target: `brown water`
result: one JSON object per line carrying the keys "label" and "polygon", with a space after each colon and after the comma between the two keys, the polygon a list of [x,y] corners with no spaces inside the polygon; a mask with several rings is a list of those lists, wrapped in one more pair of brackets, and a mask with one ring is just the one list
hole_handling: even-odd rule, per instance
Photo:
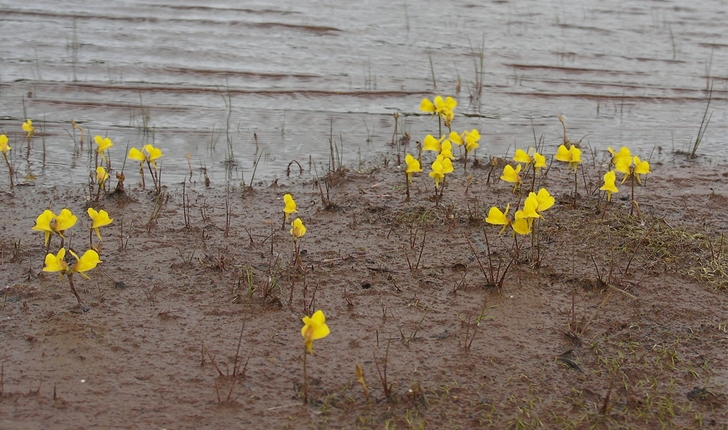
{"label": "brown water", "polygon": [[[479,128],[483,137],[478,156],[501,155],[534,142],[543,133],[549,152],[560,142],[562,131],[556,115],[565,115],[570,139],[581,140],[597,150],[626,144],[642,156],[660,160],[658,150],[687,150],[695,138],[706,105],[709,82],[713,82],[712,118],[699,152],[715,159],[726,160],[728,110],[728,6],[724,1],[703,0],[691,3],[670,1],[538,2],[398,1],[328,2],[145,2],[129,0],[106,5],[87,2],[33,1],[0,5],[0,127],[10,138],[13,160],[21,176],[34,175],[41,184],[86,180],[92,157],[74,145],[72,119],[92,134],[108,135],[116,144],[111,153],[115,168],[120,168],[125,148],[152,142],[163,149],[164,182],[176,182],[189,172],[186,156],[189,151],[197,179],[203,165],[214,182],[250,180],[255,160],[262,156],[255,178],[270,180],[285,176],[285,166],[296,159],[308,169],[309,159],[322,167],[328,160],[330,126],[338,144],[343,140],[345,164],[355,167],[358,160],[389,150],[394,124],[392,113],[401,112],[400,127],[418,140],[437,131],[437,122],[418,110],[420,100],[433,94],[453,95],[460,101],[453,126],[458,130]],[[26,160],[20,124],[27,116],[42,130]],[[479,73],[479,48],[483,47],[483,72]],[[482,77],[483,90],[479,98],[476,83]]]}

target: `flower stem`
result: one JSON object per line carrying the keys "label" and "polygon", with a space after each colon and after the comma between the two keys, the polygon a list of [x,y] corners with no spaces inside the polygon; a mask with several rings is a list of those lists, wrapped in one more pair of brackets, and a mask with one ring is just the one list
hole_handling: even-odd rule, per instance
{"label": "flower stem", "polygon": [[72,277],[72,273],[67,274],[70,286],[70,287],[73,293],[77,299],[79,304],[83,304],[84,303],[80,296],[76,290],[73,281]]}
{"label": "flower stem", "polygon": [[634,215],[633,214],[634,204],[635,200],[634,198],[635,178],[635,174],[633,173],[629,176],[631,176],[631,193],[630,212],[630,216]]}
{"label": "flower stem", "polygon": [[574,206],[576,209],[577,205],[577,194],[578,182],[578,178],[577,174],[578,166],[575,166],[574,172],[575,170],[574,177],[575,182],[574,193]]}
{"label": "flower stem", "polygon": [[307,358],[308,352],[306,347],[304,343],[303,358],[303,389],[302,387],[303,394],[303,398],[304,404],[308,404],[308,391],[307,368]]}
{"label": "flower stem", "polygon": [[406,197],[405,202],[409,202],[410,200],[410,194],[409,177],[407,173],[405,173],[406,187]]}
{"label": "flower stem", "polygon": [[7,153],[3,152],[3,157],[6,163],[9,170],[10,186],[12,190],[14,187],[13,169],[7,157]]}

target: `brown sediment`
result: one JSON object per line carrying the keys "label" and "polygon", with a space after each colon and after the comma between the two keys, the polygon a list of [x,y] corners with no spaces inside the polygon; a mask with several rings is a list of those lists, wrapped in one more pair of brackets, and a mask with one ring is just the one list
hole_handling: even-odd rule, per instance
{"label": "brown sediment", "polygon": [[[510,261],[512,236],[482,222],[489,208],[522,201],[506,183],[486,184],[487,169],[472,167],[469,187],[459,164],[448,180],[439,209],[435,207],[431,179],[415,174],[410,202],[404,203],[404,174],[380,165],[331,177],[326,205],[315,181],[231,191],[190,182],[183,202],[181,189],[171,185],[156,217],[155,196],[126,183],[127,199],[106,198],[101,204],[115,221],[102,229],[101,266],[87,273],[92,280],[76,279],[76,288],[90,309],[84,313],[57,274],[43,274],[43,238],[30,229],[36,216],[50,201],[55,211],[66,205],[79,215],[79,223],[65,233],[76,252],[87,248],[88,226],[82,214],[87,203],[81,188],[20,188],[0,194],[0,268],[2,393],[0,411],[4,427],[92,427],[322,427],[343,428],[424,425],[429,428],[543,426],[548,428],[583,427],[602,422],[606,427],[648,427],[655,423],[691,428],[697,421],[727,423],[728,365],[723,359],[726,330],[726,252],[728,170],[723,166],[709,166],[677,157],[653,170],[635,193],[642,218],[630,217],[627,184],[614,195],[605,219],[601,220],[600,173],[591,169],[580,184],[580,207],[571,206],[572,175],[555,163],[543,183],[557,198],[557,205],[545,212],[538,244],[526,238],[500,289],[488,285],[479,264],[504,266]],[[309,404],[302,405],[302,316],[323,309],[332,334],[314,342],[315,355],[308,357]],[[293,264],[293,240],[279,227],[284,193],[292,193],[308,231],[301,241],[301,268]],[[387,400],[377,370],[384,362],[392,394]]]}

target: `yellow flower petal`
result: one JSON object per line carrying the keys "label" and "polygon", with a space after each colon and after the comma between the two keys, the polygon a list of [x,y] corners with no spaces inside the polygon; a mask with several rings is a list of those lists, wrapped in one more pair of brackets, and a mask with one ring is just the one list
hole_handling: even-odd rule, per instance
{"label": "yellow flower petal", "polygon": [[325,316],[322,310],[317,310],[311,317],[305,316],[302,319],[304,325],[301,330],[301,333],[304,339],[304,342],[310,353],[313,353],[312,347],[313,341],[326,337],[330,334],[330,330],[325,321]]}
{"label": "yellow flower petal", "polygon": [[11,148],[8,144],[8,140],[7,135],[3,134],[1,135],[0,136],[0,152],[4,153],[5,154],[12,149]]}
{"label": "yellow flower petal", "polygon": [[73,266],[71,270],[75,272],[83,274],[85,272],[94,269],[101,261],[98,254],[95,250],[90,249],[85,252],[80,258],[74,254],[77,259],[77,263]]}
{"label": "yellow flower petal", "polygon": [[421,101],[420,110],[426,112],[435,114],[436,109],[435,105],[428,99],[426,98]]}
{"label": "yellow flower petal", "polygon": [[147,159],[146,158],[144,154],[138,149],[134,147],[131,147],[129,151],[128,158],[136,161],[143,162]]}
{"label": "yellow flower petal", "polygon": [[293,236],[294,240],[296,240],[305,235],[305,234],[307,230],[299,217],[292,222],[292,227],[289,233]]}
{"label": "yellow flower petal", "polygon": [[102,137],[98,135],[94,137],[94,139],[98,147],[96,151],[100,153],[107,150],[113,146],[113,142],[108,137],[106,138],[102,138]]}
{"label": "yellow flower petal", "polygon": [[541,218],[537,211],[539,204],[537,197],[535,193],[531,192],[524,202],[524,208],[522,214],[524,218]]}
{"label": "yellow flower petal", "polygon": [[446,138],[443,135],[439,140],[435,139],[432,135],[428,135],[423,139],[423,144],[422,151],[433,151],[439,154],[441,150],[441,142]]}
{"label": "yellow flower petal", "polygon": [[536,198],[538,202],[538,206],[537,210],[539,213],[548,209],[552,207],[555,203],[555,199],[545,188],[541,188],[536,195]]}
{"label": "yellow flower petal", "polygon": [[58,232],[62,232],[72,227],[77,222],[77,218],[68,208],[63,208],[59,215],[55,217],[55,223],[52,227],[54,231]]}
{"label": "yellow flower petal", "polygon": [[495,225],[506,225],[510,223],[510,221],[507,216],[510,206],[508,203],[504,214],[499,208],[495,207],[491,207],[485,220],[487,223]]}
{"label": "yellow flower petal", "polygon": [[45,258],[45,266],[42,271],[49,272],[62,272],[63,275],[67,269],[67,265],[64,260],[65,254],[65,249],[61,248],[56,255],[48,253]]}
{"label": "yellow flower petal", "polygon": [[297,212],[296,206],[296,202],[290,194],[285,194],[283,200],[284,198],[284,207],[283,211],[285,214],[285,219],[287,220],[292,213]]}
{"label": "yellow flower petal", "polygon": [[525,151],[521,149],[516,149],[513,159],[515,161],[519,163],[531,164],[534,161],[532,157]]}

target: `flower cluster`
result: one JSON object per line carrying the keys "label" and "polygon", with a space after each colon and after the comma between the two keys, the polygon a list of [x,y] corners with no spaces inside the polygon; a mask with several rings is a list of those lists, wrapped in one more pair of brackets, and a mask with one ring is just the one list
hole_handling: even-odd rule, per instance
{"label": "flower cluster", "polygon": [[642,185],[641,175],[651,174],[649,162],[645,160],[641,160],[638,156],[632,154],[630,150],[626,147],[621,147],[618,152],[608,146],[608,150],[612,156],[610,163],[611,170],[607,171],[603,177],[604,183],[599,189],[607,193],[607,202],[610,202],[612,194],[618,192],[616,185],[616,173],[622,173],[623,177],[621,183],[625,183],[627,180],[631,180],[631,200],[633,204],[630,209],[630,214],[632,214],[633,208],[636,203],[634,196],[635,183]]}
{"label": "flower cluster", "polygon": [[454,110],[457,105],[457,101],[449,96],[445,99],[438,95],[431,102],[428,98],[423,99],[420,106],[420,110],[426,112],[438,115],[440,119],[444,120],[445,125],[449,128],[451,122],[454,117]]}
{"label": "flower cluster", "polygon": [[523,209],[517,210],[513,217],[509,217],[510,204],[507,204],[505,212],[501,211],[498,207],[491,207],[485,220],[489,224],[503,226],[499,233],[502,234],[510,225],[515,234],[523,235],[527,235],[531,233],[534,219],[542,218],[542,212],[554,206],[555,200],[545,188],[541,188],[538,193],[530,192],[523,205]]}

